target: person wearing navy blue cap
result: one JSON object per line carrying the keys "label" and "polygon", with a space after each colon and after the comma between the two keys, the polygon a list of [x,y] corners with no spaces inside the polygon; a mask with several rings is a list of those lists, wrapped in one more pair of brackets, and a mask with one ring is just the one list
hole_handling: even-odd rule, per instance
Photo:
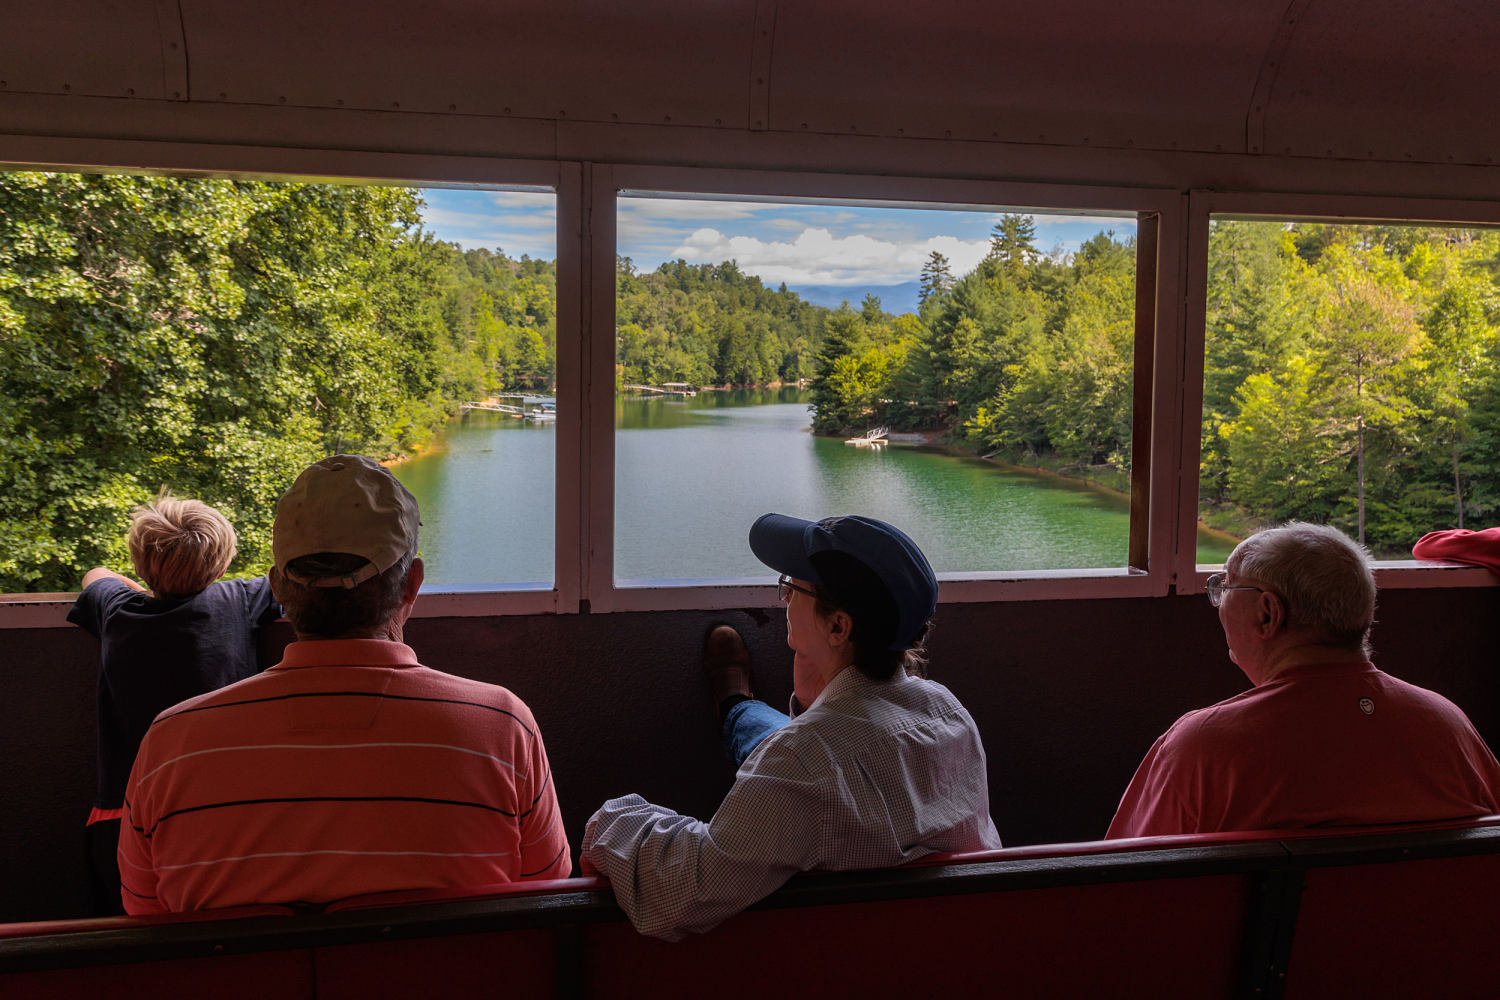
{"label": "person wearing navy blue cap", "polygon": [[748,545],[759,560],[780,573],[779,595],[787,610],[787,641],[793,652],[791,715],[783,714],[750,696],[749,654],[737,632],[725,625],[711,631],[705,646],[705,667],[717,689],[726,748],[739,767],[734,786],[708,824],[630,795],[606,802],[587,823],[582,850],[583,867],[607,874],[620,904],[640,932],[670,940],[708,929],[767,895],[797,871],[887,868],[933,853],[999,848],[1000,839],[990,816],[984,749],[972,718],[948,689],[926,678],[922,647],[936,604],[938,582],[917,544],[893,525],[867,517],[845,516],[813,521],[770,513],[753,523]]}

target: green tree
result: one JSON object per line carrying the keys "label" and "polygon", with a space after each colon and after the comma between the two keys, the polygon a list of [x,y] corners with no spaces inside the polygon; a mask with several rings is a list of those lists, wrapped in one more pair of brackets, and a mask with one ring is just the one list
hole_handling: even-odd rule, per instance
{"label": "green tree", "polygon": [[1005,213],[993,227],[990,242],[990,257],[1001,265],[1013,281],[1024,282],[1028,275],[1028,269],[1038,258],[1035,242],[1036,237],[1034,220],[1031,216],[1014,213]]}
{"label": "green tree", "polygon": [[940,252],[932,251],[921,271],[919,286],[919,304],[924,308],[930,299],[939,298],[952,288],[954,280],[949,259]]}

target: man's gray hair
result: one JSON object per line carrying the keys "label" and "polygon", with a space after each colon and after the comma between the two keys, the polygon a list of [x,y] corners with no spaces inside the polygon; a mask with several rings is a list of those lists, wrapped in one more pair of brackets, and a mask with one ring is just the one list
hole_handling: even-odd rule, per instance
{"label": "man's gray hair", "polygon": [[[417,552],[413,549],[389,568],[352,588],[309,586],[282,575],[279,582],[278,595],[288,619],[299,634],[324,638],[338,638],[378,628],[395,616],[402,606],[405,583]],[[304,578],[313,579],[350,573],[365,565],[368,560],[354,555],[334,553],[304,556],[290,561],[287,567]]]}
{"label": "man's gray hair", "polygon": [[1376,585],[1367,549],[1331,526],[1291,521],[1283,526],[1258,532],[1241,542],[1229,556],[1225,567],[1238,578],[1254,580],[1279,596],[1286,605],[1288,626],[1316,631],[1320,643],[1343,648],[1358,648],[1369,654],[1368,634],[1375,618]]}

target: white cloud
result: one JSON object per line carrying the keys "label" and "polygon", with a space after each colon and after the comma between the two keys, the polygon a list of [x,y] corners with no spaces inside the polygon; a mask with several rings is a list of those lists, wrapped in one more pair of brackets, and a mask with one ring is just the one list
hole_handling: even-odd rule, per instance
{"label": "white cloud", "polygon": [[501,191],[487,192],[487,200],[498,207],[509,209],[522,208],[548,212],[555,215],[556,196],[551,192]]}
{"label": "white cloud", "polygon": [[734,259],[741,269],[769,283],[832,285],[895,284],[918,280],[922,266],[934,250],[947,257],[955,275],[968,272],[983,258],[988,248],[987,240],[965,241],[947,236],[901,242],[877,239],[864,235],[836,237],[827,228],[809,227],[787,242],[768,241],[746,236],[727,236],[715,229],[704,227],[692,232],[671,254],[692,262],[712,263]]}

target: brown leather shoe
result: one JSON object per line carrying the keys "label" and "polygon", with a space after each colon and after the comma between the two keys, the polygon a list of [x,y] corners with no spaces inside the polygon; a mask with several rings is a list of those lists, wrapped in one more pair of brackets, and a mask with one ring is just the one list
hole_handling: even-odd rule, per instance
{"label": "brown leather shoe", "polygon": [[738,632],[728,624],[711,628],[705,639],[703,658],[704,672],[715,706],[734,694],[754,698],[750,656],[747,646]]}

